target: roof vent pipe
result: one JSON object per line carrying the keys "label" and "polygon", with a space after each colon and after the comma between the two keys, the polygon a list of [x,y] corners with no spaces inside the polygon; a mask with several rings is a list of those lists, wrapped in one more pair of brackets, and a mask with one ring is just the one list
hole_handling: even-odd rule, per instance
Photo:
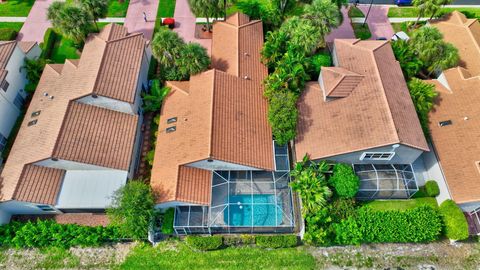
{"label": "roof vent pipe", "polygon": [[48,96],[48,93],[46,92],[43,93],[44,96]]}
{"label": "roof vent pipe", "polygon": [[245,80],[249,80],[251,78],[247,75],[245,75],[244,78]]}

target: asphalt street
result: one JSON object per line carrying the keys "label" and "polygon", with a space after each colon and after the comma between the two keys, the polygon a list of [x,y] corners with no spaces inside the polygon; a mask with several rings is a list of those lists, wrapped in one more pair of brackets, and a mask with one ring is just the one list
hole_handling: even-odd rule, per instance
{"label": "asphalt street", "polygon": [[[480,6],[480,0],[456,0],[452,3],[455,5],[476,5]],[[394,0],[373,0],[373,3],[376,4],[394,4]],[[360,0],[360,3],[363,4],[370,4],[371,0]],[[355,0],[350,0],[351,3],[355,2]]]}

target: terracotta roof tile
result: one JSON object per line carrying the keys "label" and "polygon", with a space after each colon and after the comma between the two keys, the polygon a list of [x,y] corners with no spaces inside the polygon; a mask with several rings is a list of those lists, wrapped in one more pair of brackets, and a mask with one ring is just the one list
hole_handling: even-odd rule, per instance
{"label": "terracotta roof tile", "polygon": [[16,41],[0,41],[0,69],[4,69],[6,66],[14,50],[16,45]]}
{"label": "terracotta roof tile", "polygon": [[[480,38],[480,23],[466,19],[463,14],[454,13],[453,14],[431,24],[440,29],[446,41],[451,43],[459,49],[462,66],[444,71],[450,90],[446,89],[437,80],[436,84],[439,93],[434,108],[430,114],[430,126],[432,140],[450,192],[456,203],[480,202],[480,105],[480,50],[478,46]],[[451,120],[453,124],[441,127],[438,122]]]}
{"label": "terracotta roof tile", "polygon": [[19,40],[18,45],[20,48],[25,54],[29,52],[37,43],[38,42],[32,41],[20,41]]}
{"label": "terracotta roof tile", "polygon": [[336,39],[334,43],[339,67],[363,76],[365,76],[348,96],[324,102],[323,91],[318,82],[309,82],[298,101],[299,117],[297,136],[295,143],[297,159],[301,159],[307,153],[314,159],[325,158],[337,155],[391,144],[400,143],[423,150],[429,150],[399,65],[395,59],[391,48],[386,41],[365,41]]}
{"label": "terracotta roof tile", "polygon": [[[168,82],[173,89],[165,100],[162,107],[154,162],[152,170],[151,185],[157,195],[157,202],[179,201],[203,203],[210,202],[211,172],[198,169],[189,168],[188,164],[209,158],[262,169],[274,170],[271,132],[267,119],[267,103],[263,96],[262,82],[267,74],[266,67],[261,64],[259,51],[263,43],[263,32],[261,22],[256,21],[236,26],[228,23],[216,23],[213,38],[212,58],[214,62],[213,66],[217,68],[191,77],[189,82]],[[251,77],[246,79],[238,75],[238,71],[247,70]],[[176,126],[176,131],[169,133],[165,132],[166,127]],[[168,125],[167,120],[177,116],[177,122]],[[248,42],[242,41],[248,36]]]}
{"label": "terracotta roof tile", "polygon": [[57,196],[60,190],[64,176],[66,171],[58,169],[44,167],[33,165],[26,165],[21,176],[20,180],[14,195],[13,199],[21,201],[25,201],[35,203],[54,205],[57,200]]}

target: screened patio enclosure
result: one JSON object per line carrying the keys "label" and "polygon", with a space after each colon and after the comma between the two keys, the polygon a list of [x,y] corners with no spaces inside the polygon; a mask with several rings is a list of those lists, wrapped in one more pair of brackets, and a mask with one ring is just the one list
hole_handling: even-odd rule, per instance
{"label": "screened patio enclosure", "polygon": [[288,154],[286,148],[276,146],[275,153],[276,171],[213,171],[212,176],[212,193],[210,206],[180,206],[176,208],[174,227],[177,234],[205,233],[259,233],[292,232],[294,225],[292,195],[289,185],[290,177],[289,173]]}
{"label": "screened patio enclosure", "polygon": [[418,191],[417,183],[414,172],[410,164],[354,164],[353,167],[355,172],[360,179],[360,187],[356,197],[359,199],[367,200],[382,199],[405,199],[409,198]]}

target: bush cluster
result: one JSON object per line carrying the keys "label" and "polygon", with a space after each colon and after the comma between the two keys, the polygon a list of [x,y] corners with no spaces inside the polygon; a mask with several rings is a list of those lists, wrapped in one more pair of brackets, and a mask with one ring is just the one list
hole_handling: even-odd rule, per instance
{"label": "bush cluster", "polygon": [[58,35],[56,33],[52,28],[48,28],[46,32],[45,33],[43,43],[41,44],[42,54],[42,58],[49,59],[51,56],[54,46],[56,40]]}
{"label": "bush cluster", "polygon": [[255,237],[255,242],[257,246],[265,248],[284,248],[293,247],[297,246],[298,243],[298,239],[296,235],[274,235],[270,236],[264,235],[260,235]]}
{"label": "bush cluster", "polygon": [[403,211],[376,211],[366,207],[359,208],[357,220],[349,220],[342,222],[336,226],[337,240],[339,244],[357,244],[361,242],[370,243],[378,243],[425,242],[437,240],[441,234],[442,228],[442,222],[440,214],[433,208],[427,205]]}
{"label": "bush cluster", "polygon": [[185,239],[186,243],[191,247],[198,250],[204,251],[215,250],[220,248],[223,244],[223,237],[218,235],[214,235],[216,236],[210,236],[206,237],[200,236],[187,236]]}
{"label": "bush cluster", "polygon": [[16,36],[17,36],[17,32],[15,29],[5,28],[0,28],[0,41],[6,41],[15,40]]}
{"label": "bush cluster", "polygon": [[241,235],[239,236],[232,236],[224,237],[224,244],[227,246],[235,246],[250,245],[254,245],[255,243],[255,236],[253,235]]}
{"label": "bush cluster", "polygon": [[469,234],[467,221],[462,211],[454,201],[450,200],[445,200],[440,206],[440,210],[444,223],[444,230],[445,234],[449,239],[454,240],[463,240],[468,238]]}
{"label": "bush cluster", "polygon": [[336,193],[339,197],[346,198],[354,198],[359,189],[360,183],[359,177],[354,173],[352,166],[346,164],[340,163],[336,163],[333,168],[333,174],[329,180],[329,184],[332,185]]}
{"label": "bush cluster", "polygon": [[173,228],[175,209],[173,208],[168,208],[163,216],[163,218],[161,228],[161,232],[164,234],[173,234],[174,232],[174,228]]}
{"label": "bush cluster", "polygon": [[440,190],[438,185],[436,181],[432,180],[430,180],[425,183],[425,191],[427,195],[427,196],[431,197],[435,197],[439,195],[440,194]]}
{"label": "bush cluster", "polygon": [[57,247],[68,248],[74,246],[97,246],[106,242],[117,241],[121,238],[117,227],[112,226],[104,227],[100,226],[92,227],[73,224],[59,224],[51,220],[38,220],[34,222],[29,221],[25,223],[17,222],[12,222],[6,225],[0,226],[0,245],[19,248],[26,248]]}

